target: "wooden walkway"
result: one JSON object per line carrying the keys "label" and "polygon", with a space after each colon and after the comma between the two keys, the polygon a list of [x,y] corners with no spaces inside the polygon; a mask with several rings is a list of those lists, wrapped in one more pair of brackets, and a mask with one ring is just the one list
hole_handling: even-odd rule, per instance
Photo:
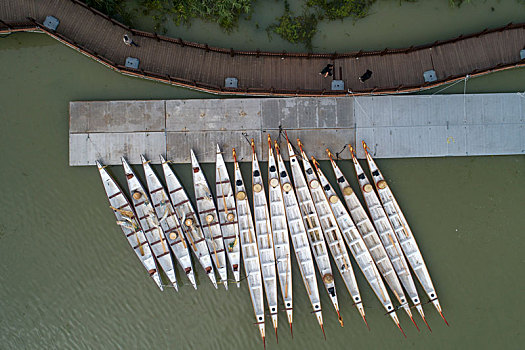
{"label": "wooden walkway", "polygon": [[[123,73],[212,93],[244,95],[305,96],[338,96],[368,94],[385,94],[418,91],[462,79],[467,75],[474,76],[506,69],[525,66],[525,60],[520,58],[520,51],[525,48],[525,24],[510,24],[506,26],[427,45],[402,49],[386,49],[382,51],[320,54],[275,52],[243,51],[217,48],[131,29],[76,0],[1,0],[0,5],[0,34],[22,31],[42,31],[113,69]],[[335,64],[335,78],[344,81],[345,87],[343,91],[331,91],[331,79],[322,78],[318,73],[327,63]],[[41,25],[49,14],[61,20],[56,32]],[[128,47],[121,41],[125,32],[131,32],[141,47]],[[139,69],[135,70],[124,66],[127,56],[140,59]],[[438,80],[425,84],[423,72],[434,69]],[[225,80],[228,76],[238,78],[238,88],[225,88]],[[358,79],[369,68],[373,73],[372,78],[362,84]]]}

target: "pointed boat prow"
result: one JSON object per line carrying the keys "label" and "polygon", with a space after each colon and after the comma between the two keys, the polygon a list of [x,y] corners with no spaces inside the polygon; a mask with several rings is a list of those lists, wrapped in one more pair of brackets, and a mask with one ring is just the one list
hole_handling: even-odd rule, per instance
{"label": "pointed boat prow", "polygon": [[424,313],[423,308],[421,304],[417,304],[419,305],[415,305],[415,306],[417,310],[420,315],[431,332],[433,332],[432,331],[426,320],[425,314]]}
{"label": "pointed boat prow", "polygon": [[449,325],[449,324],[443,314],[442,311],[439,311],[440,315],[446,324],[448,327]]}
{"label": "pointed boat prow", "polygon": [[292,340],[293,338],[293,330],[292,323],[289,323],[290,327],[290,329]]}
{"label": "pointed boat prow", "polygon": [[350,154],[351,152],[352,159],[354,164],[358,164],[356,153],[354,148],[349,144],[348,146],[349,148]]}
{"label": "pointed boat prow", "polygon": [[266,347],[265,338],[265,330],[264,323],[258,323],[259,328],[261,337],[263,342],[263,346],[265,350]]}
{"label": "pointed boat prow", "polygon": [[449,324],[444,316],[439,302],[437,298],[433,300],[432,301],[432,302],[442,318],[446,324],[448,327],[449,325]]}
{"label": "pointed boat prow", "polygon": [[418,331],[419,332],[420,330],[415,321],[412,315],[409,316],[412,322]]}
{"label": "pointed boat prow", "polygon": [[267,136],[269,148],[269,152],[272,152],[272,146],[271,137],[269,133]]}
{"label": "pointed boat prow", "polygon": [[252,138],[250,142],[253,154],[255,154],[255,148],[254,139]]}
{"label": "pointed boat prow", "polygon": [[335,162],[333,158],[333,155],[329,149],[327,147],[326,151],[329,158],[332,164],[335,165]]}
{"label": "pointed boat prow", "polygon": [[335,310],[337,311],[338,318],[339,324],[340,322],[341,327],[344,327],[344,324],[342,316],[340,314],[339,310]]}
{"label": "pointed boat prow", "polygon": [[280,155],[280,148],[277,141],[274,141],[274,146],[278,155]]}
{"label": "pointed boat prow", "polygon": [[373,162],[373,161],[370,154],[368,150],[369,150],[369,149],[364,140],[363,139],[362,143],[365,153],[366,156],[368,160]]}
{"label": "pointed boat prow", "polygon": [[426,318],[425,318],[423,314],[422,317],[430,332],[432,332],[432,330],[428,323],[427,322]]}
{"label": "pointed boat prow", "polygon": [[324,329],[324,327],[322,323],[320,323],[320,326],[325,340],[326,342],[326,335]]}
{"label": "pointed boat prow", "polygon": [[360,315],[362,316],[362,318],[368,329],[370,332],[370,328],[367,322],[366,318],[364,314]]}
{"label": "pointed boat prow", "polygon": [[354,156],[355,158],[355,150],[352,145],[348,144],[349,150],[353,158]]}
{"label": "pointed boat prow", "polygon": [[397,323],[397,326],[405,338],[407,338],[406,334],[404,332],[399,323]]}
{"label": "pointed boat prow", "polygon": [[235,163],[237,163],[237,159],[236,152],[235,148],[232,148],[232,153],[234,160]]}
{"label": "pointed boat prow", "polygon": [[312,162],[314,165],[317,171],[318,168],[319,170],[319,164],[317,160],[316,160],[314,156],[311,157]]}
{"label": "pointed boat prow", "polygon": [[299,147],[301,152],[303,152],[303,145],[300,139],[298,138],[297,137],[298,147]]}
{"label": "pointed boat prow", "polygon": [[289,155],[290,157],[296,153],[294,151],[292,145],[289,140],[286,131],[285,133],[287,144]]}

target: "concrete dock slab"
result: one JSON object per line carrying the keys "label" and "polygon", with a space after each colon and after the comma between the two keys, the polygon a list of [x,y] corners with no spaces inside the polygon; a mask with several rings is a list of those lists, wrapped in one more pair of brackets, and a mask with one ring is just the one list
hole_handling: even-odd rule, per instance
{"label": "concrete dock slab", "polygon": [[[521,94],[505,94],[450,95],[361,97],[355,99],[356,139],[366,141],[376,158],[388,158],[487,155],[525,154],[524,102],[525,98]],[[365,153],[358,144],[357,151],[358,157],[363,158]]]}
{"label": "concrete dock slab", "polygon": [[87,102],[71,103],[70,108],[70,133],[76,133],[87,132],[91,133],[98,132],[108,132],[115,133],[119,132],[156,131],[164,131],[165,127],[165,105],[164,101],[132,101],[109,101],[105,102]]}
{"label": "concrete dock slab", "polygon": [[254,138],[259,159],[265,162],[268,153],[267,134],[280,142],[284,158],[288,159],[283,130],[287,131],[290,141],[296,146],[298,136],[302,141],[308,154],[322,160],[327,158],[325,149],[330,148],[333,153],[338,152],[348,143],[355,147],[359,158],[365,157],[360,140],[366,141],[375,157],[380,158],[520,154],[525,154],[525,96],[514,94],[399,96],[316,98],[275,98],[141,101],[70,102],[70,165],[92,165],[97,159],[106,164],[120,164],[120,156],[126,156],[131,163],[140,163],[139,154],[144,154],[155,163],[159,162],[158,154],[163,154],[176,163],[189,163],[190,148],[194,150],[201,162],[215,162],[215,144],[221,145],[226,161],[232,161],[231,148],[236,147],[239,161],[251,161],[250,139]]}
{"label": "concrete dock slab", "polygon": [[130,163],[135,164],[141,164],[140,155],[143,154],[159,162],[158,155],[166,153],[166,140],[164,132],[131,132],[127,133],[92,133],[70,134],[69,142],[70,146],[70,158],[69,163],[71,166],[84,165],[95,165],[95,160],[100,160],[109,165],[121,164],[121,157],[125,156]]}

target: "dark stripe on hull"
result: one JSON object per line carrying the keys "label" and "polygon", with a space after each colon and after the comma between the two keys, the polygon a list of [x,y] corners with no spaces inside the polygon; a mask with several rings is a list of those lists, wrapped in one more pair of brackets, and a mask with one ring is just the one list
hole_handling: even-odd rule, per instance
{"label": "dark stripe on hull", "polygon": [[123,193],[120,191],[108,197],[110,199],[111,199]]}

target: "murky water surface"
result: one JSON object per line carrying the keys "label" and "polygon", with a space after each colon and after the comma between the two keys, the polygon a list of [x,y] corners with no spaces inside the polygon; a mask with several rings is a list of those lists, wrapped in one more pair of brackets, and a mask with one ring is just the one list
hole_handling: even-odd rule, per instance
{"label": "murky water surface", "polygon": [[[65,348],[74,349],[234,349],[261,348],[246,283],[237,288],[215,290],[197,266],[198,291],[194,291],[179,271],[180,293],[170,290],[161,293],[147,275],[127,244],[109,209],[97,171],[94,167],[68,167],[68,101],[75,100],[209,98],[213,96],[119,75],[43,35],[18,34],[0,39],[0,131],[2,197],[0,203],[0,349]],[[429,304],[425,308],[433,333],[426,331],[420,319],[415,318],[422,330],[419,334],[403,312],[398,313],[408,338],[404,339],[388,318],[354,264],[371,330],[366,329],[344,289],[339,276],[335,275],[345,327],[341,329],[326,293],[321,289],[327,341],[323,338],[313,315],[294,260],[293,271],[295,317],[293,341],[289,333],[284,312],[280,313],[279,346],[269,330],[268,349],[360,348],[417,349],[449,349],[520,348],[523,341],[523,268],[525,191],[522,182],[525,171],[525,158],[521,156],[378,160],[411,224],[432,276],[451,327],[447,327]],[[323,51],[409,46],[525,19],[520,7],[511,1],[478,1],[457,11],[431,0],[411,4],[380,1],[374,8],[373,15],[354,25],[351,20],[322,24],[315,45]],[[207,24],[178,32],[187,39],[223,46],[236,42],[236,48],[293,49],[277,40],[270,42],[257,30],[246,31],[247,24],[231,37],[208,38],[212,26]],[[469,80],[466,92],[516,92],[525,90],[525,70],[514,70]],[[277,14],[278,3],[260,1],[252,23],[259,22],[261,29]],[[190,166],[175,167],[187,188],[191,188]],[[341,166],[357,190],[356,182],[350,162],[342,161]],[[213,164],[203,166],[210,182],[215,181]],[[112,172],[124,186],[122,167],[111,167]],[[462,93],[465,87],[462,82],[442,92]],[[323,167],[333,181],[330,165],[323,163]],[[248,175],[249,167],[243,166],[244,174]]]}

